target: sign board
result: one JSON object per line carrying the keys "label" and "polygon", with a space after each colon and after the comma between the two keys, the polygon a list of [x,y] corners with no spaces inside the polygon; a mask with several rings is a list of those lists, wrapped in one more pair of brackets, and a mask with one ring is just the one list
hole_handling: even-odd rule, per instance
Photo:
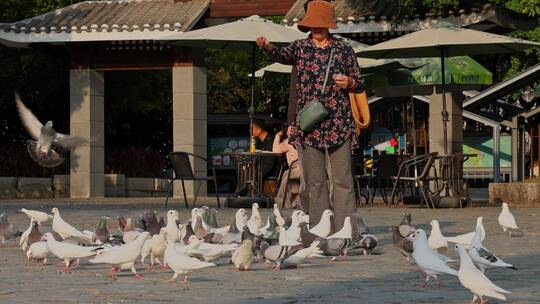
{"label": "sign board", "polygon": [[[490,137],[464,137],[463,150],[463,154],[477,154],[477,157],[470,157],[464,164],[464,168],[493,168],[493,139]],[[511,155],[511,136],[500,136],[500,168],[511,167],[512,156]]]}
{"label": "sign board", "polygon": [[226,152],[244,152],[248,151],[249,143],[249,139],[246,137],[214,137],[208,139],[208,159],[216,168],[221,169],[233,169],[233,165],[232,161],[229,156],[223,156],[222,154]]}

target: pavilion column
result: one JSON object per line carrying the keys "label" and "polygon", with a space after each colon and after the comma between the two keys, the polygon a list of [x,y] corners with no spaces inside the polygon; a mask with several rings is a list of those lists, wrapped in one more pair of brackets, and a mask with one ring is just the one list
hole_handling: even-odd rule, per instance
{"label": "pavilion column", "polygon": [[[446,93],[447,111],[449,112],[448,131],[448,153],[461,153],[463,148],[463,126],[462,103],[457,93]],[[429,151],[432,152],[444,153],[443,129],[442,114],[442,94],[432,94],[429,98]]]}
{"label": "pavilion column", "polygon": [[70,135],[79,136],[87,140],[89,144],[72,150],[70,160],[70,194],[72,198],[81,198],[104,197],[104,73],[102,72],[90,69],[70,69]]}
{"label": "pavilion column", "polygon": [[[185,64],[181,63],[174,66],[172,70],[173,94],[173,150],[189,152],[202,156],[206,158],[207,154],[207,90],[206,69],[202,63],[196,64]],[[199,159],[192,159],[193,170],[196,176],[207,176],[207,164]],[[183,197],[181,181],[176,181],[174,187],[174,197]],[[190,182],[186,182],[186,191],[189,197],[195,193],[196,187],[196,183]],[[203,183],[200,189],[199,196],[205,196],[207,193],[206,183]]]}

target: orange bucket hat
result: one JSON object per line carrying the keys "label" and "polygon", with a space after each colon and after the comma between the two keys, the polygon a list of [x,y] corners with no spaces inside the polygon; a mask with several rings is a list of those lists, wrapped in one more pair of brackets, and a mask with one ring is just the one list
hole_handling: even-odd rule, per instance
{"label": "orange bucket hat", "polygon": [[304,32],[308,32],[312,28],[326,28],[333,29],[337,28],[335,17],[334,5],[326,1],[316,0],[308,3],[307,11],[304,17],[298,24],[298,29]]}

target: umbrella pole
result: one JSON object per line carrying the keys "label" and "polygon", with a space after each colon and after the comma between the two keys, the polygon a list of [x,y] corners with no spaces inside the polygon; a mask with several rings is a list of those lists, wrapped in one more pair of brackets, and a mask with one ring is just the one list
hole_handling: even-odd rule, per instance
{"label": "umbrella pole", "polygon": [[249,111],[250,125],[250,135],[249,133],[250,139],[253,133],[253,129],[254,109],[255,89],[255,75],[256,45],[254,42],[252,45],[252,57],[251,55],[252,63],[252,72],[250,81],[251,87],[251,98]]}
{"label": "umbrella pole", "polygon": [[442,92],[442,105],[443,109],[441,113],[443,122],[443,138],[444,154],[448,154],[448,135],[447,124],[449,119],[449,115],[447,109],[445,89],[445,63],[444,59],[445,55],[444,52],[444,48],[440,47],[441,57],[441,71],[442,73],[441,78],[442,82],[441,86]]}

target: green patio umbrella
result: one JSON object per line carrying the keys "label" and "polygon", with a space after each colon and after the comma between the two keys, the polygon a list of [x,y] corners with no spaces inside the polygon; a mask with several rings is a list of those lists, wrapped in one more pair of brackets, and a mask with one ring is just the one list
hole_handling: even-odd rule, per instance
{"label": "green patio umbrella", "polygon": [[442,74],[441,88],[443,109],[442,113],[443,121],[443,133],[444,153],[448,154],[448,136],[447,123],[449,119],[446,102],[445,87],[446,83],[444,58],[466,55],[480,55],[502,53],[512,53],[533,47],[540,47],[540,43],[470,29],[457,27],[447,23],[439,23],[433,27],[415,32],[384,42],[374,45],[360,52],[358,56],[362,57],[379,59],[384,58],[403,58],[436,57],[440,58]]}
{"label": "green patio umbrella", "polygon": [[[431,58],[425,58],[421,59],[400,59],[399,62],[404,66],[410,68],[401,68],[367,76],[368,84],[374,89],[377,96],[391,97],[394,96],[407,96],[411,94],[418,95],[428,95],[433,93],[433,87],[434,85],[437,93],[441,93],[442,89],[442,82],[441,63],[439,59]],[[492,84],[492,73],[470,57],[468,56],[455,57],[445,58],[445,90],[451,91],[475,90]]]}

